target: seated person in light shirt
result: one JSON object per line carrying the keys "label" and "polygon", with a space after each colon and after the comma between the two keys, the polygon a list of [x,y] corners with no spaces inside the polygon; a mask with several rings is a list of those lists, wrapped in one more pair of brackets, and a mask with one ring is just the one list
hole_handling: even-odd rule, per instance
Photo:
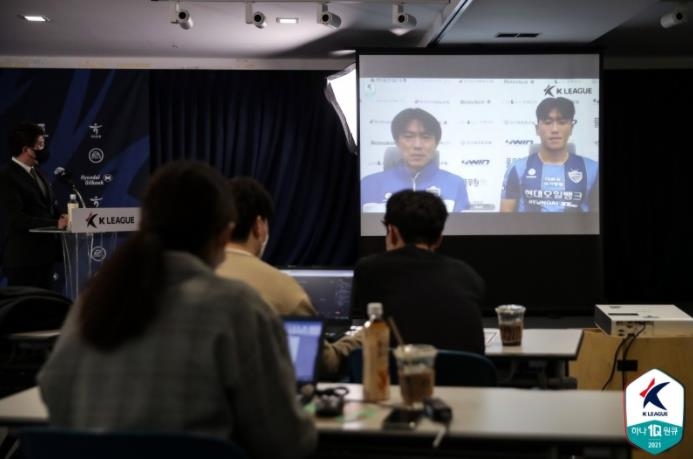
{"label": "seated person in light shirt", "polygon": [[465,180],[459,176],[439,168],[437,147],[441,139],[441,126],[437,119],[427,111],[419,108],[408,108],[397,114],[391,122],[391,134],[401,154],[401,161],[386,170],[364,177],[361,182],[361,204],[362,212],[384,212],[386,202],[393,193],[405,189],[411,189],[415,191],[428,191],[440,197],[449,212],[458,212],[468,209],[470,205]]}
{"label": "seated person in light shirt", "polygon": [[140,229],[107,260],[72,307],[53,352],[38,376],[39,389],[48,409],[51,425],[75,429],[200,433],[234,441],[252,457],[295,458],[309,455],[316,446],[317,434],[311,418],[296,400],[296,383],[283,323],[254,290],[241,282],[220,278],[213,270],[224,259],[224,248],[235,218],[235,209],[223,177],[206,164],[184,161],[170,162],[152,176],[142,203]]}
{"label": "seated person in light shirt", "polygon": [[[261,259],[269,237],[269,224],[274,215],[272,197],[260,182],[250,177],[236,177],[229,180],[230,189],[236,203],[238,214],[236,225],[226,247],[226,259],[217,269],[217,274],[223,277],[244,281],[257,290],[266,302],[280,315],[292,315],[315,316],[317,313],[305,291],[296,280],[267,263]],[[353,349],[360,347],[361,335],[346,336],[333,343],[323,342],[320,369],[320,376],[328,379],[337,375],[344,360]]]}

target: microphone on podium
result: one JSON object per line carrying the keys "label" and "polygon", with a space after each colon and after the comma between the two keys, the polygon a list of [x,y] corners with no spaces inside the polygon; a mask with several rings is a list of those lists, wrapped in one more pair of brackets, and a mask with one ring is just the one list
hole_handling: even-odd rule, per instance
{"label": "microphone on podium", "polygon": [[82,207],[85,208],[86,206],[84,201],[72,178],[72,175],[69,171],[62,167],[57,167],[54,171],[54,176],[62,183],[69,185],[77,196],[80,201]]}
{"label": "microphone on podium", "polygon": [[54,170],[54,174],[57,179],[61,182],[67,184],[74,187],[74,183],[72,179],[72,174],[64,168],[62,167],[58,167]]}

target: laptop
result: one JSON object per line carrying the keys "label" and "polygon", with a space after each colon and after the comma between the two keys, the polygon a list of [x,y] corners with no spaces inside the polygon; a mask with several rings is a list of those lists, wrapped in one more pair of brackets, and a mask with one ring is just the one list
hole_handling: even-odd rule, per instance
{"label": "laptop", "polygon": [[329,341],[335,341],[356,328],[360,325],[353,323],[351,317],[351,293],[353,274],[353,270],[349,269],[325,268],[302,268],[300,269],[282,269],[281,271],[292,277],[301,285],[308,295],[313,305],[321,317],[325,319],[325,338]]}
{"label": "laptop", "polygon": [[306,386],[314,386],[310,388],[312,396],[312,389],[317,382],[317,366],[322,347],[322,342],[324,338],[324,320],[319,317],[306,317],[287,316],[282,317],[288,341],[288,346],[295,373],[297,384],[297,396],[305,395],[305,391],[301,390]]}

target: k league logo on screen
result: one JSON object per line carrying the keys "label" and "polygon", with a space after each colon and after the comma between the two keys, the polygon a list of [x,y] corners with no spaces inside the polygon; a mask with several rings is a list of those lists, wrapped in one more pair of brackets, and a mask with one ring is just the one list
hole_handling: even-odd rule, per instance
{"label": "k league logo on screen", "polygon": [[678,381],[657,369],[653,369],[644,374],[628,385],[625,393],[626,431],[629,441],[635,445],[652,454],[659,454],[671,448],[680,442],[683,436],[684,396],[684,388]]}

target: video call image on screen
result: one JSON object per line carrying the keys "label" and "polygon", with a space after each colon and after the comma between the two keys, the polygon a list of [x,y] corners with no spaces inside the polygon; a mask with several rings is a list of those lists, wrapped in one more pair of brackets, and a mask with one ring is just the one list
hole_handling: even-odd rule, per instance
{"label": "video call image on screen", "polygon": [[381,221],[387,200],[392,193],[404,188],[430,191],[440,196],[451,214],[444,234],[599,234],[599,55],[588,54],[552,55],[379,55],[360,54],[358,63],[359,120],[362,236],[384,235]]}

